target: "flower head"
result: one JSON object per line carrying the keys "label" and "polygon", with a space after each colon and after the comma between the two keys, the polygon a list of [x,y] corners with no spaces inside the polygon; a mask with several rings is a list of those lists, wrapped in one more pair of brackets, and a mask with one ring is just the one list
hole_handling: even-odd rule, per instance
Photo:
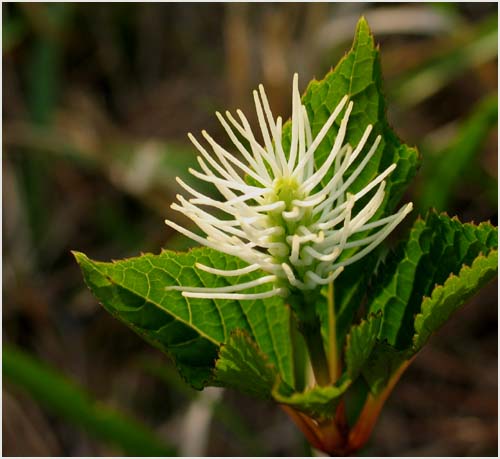
{"label": "flower head", "polygon": [[[394,214],[377,220],[372,220],[385,197],[385,179],[397,165],[392,164],[358,192],[349,194],[348,189],[375,154],[381,139],[380,135],[366,147],[372,130],[372,124],[367,126],[359,142],[354,148],[344,141],[353,103],[344,96],[317,135],[313,138],[306,108],[302,105],[298,88],[298,77],[295,73],[293,80],[291,139],[289,151],[284,151],[282,140],[282,117],[274,118],[262,85],[253,93],[263,146],[256,138],[245,115],[238,109],[239,121],[226,111],[226,119],[218,112],[218,118],[241,157],[237,157],[216,143],[206,131],[201,131],[212,150],[212,155],[190,133],[188,136],[200,153],[198,161],[202,172],[190,169],[192,175],[215,186],[225,200],[216,200],[199,192],[177,178],[180,185],[192,196],[188,199],[178,194],[179,203],[174,203],[171,207],[189,217],[207,236],[202,237],[167,219],[166,224],[201,244],[227,254],[236,256],[249,264],[244,269],[222,270],[199,264],[198,269],[221,276],[238,276],[262,269],[266,274],[255,280],[225,287],[205,288],[178,286],[167,288],[181,290],[185,297],[220,299],[252,299],[289,294],[293,289],[310,290],[333,281],[345,267],[359,260],[377,247],[413,208],[410,202]],[[343,115],[331,152],[320,166],[315,165],[315,152],[345,107]],[[268,283],[269,290],[259,293],[245,293],[249,288]],[[363,151],[365,156],[347,177],[346,172]],[[364,207],[354,212],[354,205],[366,196]],[[369,230],[377,230],[365,237],[355,235]],[[348,256],[340,257],[345,250],[354,248]],[[247,142],[249,149],[239,140],[237,133]],[[217,216],[209,212],[215,208]]]}

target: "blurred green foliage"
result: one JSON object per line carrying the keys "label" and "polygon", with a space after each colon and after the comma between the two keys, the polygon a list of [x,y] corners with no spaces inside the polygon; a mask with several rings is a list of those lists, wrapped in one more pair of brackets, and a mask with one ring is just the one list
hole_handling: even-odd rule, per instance
{"label": "blurred green foliage", "polygon": [[51,412],[86,430],[90,434],[122,449],[126,454],[136,456],[175,456],[175,450],[154,436],[149,429],[114,409],[107,407],[101,403],[92,399],[83,389],[53,369],[24,352],[11,346],[3,345],[3,352],[2,373],[7,381],[24,390]]}
{"label": "blurred green foliage", "polygon": [[[446,211],[452,203],[457,187],[466,187],[478,174],[478,169],[476,161],[477,153],[487,142],[489,132],[497,126],[498,114],[498,95],[496,93],[487,96],[474,107],[471,113],[465,120],[461,120],[456,130],[456,134],[445,148],[433,154],[429,154],[422,168],[419,192],[417,196],[417,205],[421,213],[432,207],[440,211]],[[486,184],[494,188],[496,184],[480,173],[481,180],[487,180]],[[491,204],[496,205],[496,200]]]}
{"label": "blurred green foliage", "polygon": [[460,33],[455,32],[453,38],[445,48],[432,51],[425,61],[399,78],[390,86],[390,95],[403,107],[407,110],[433,95],[469,69],[476,67],[495,58],[498,52],[498,22],[496,17],[488,17],[485,21],[473,27],[463,27]]}

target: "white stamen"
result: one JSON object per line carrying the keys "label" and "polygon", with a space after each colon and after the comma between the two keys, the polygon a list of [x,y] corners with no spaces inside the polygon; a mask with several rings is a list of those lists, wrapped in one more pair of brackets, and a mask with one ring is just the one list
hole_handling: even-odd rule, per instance
{"label": "white stamen", "polygon": [[[265,168],[262,163],[259,164],[246,149],[237,138],[232,130],[228,124],[219,112],[216,112],[216,115],[223,126],[226,132],[232,141],[240,152],[248,162],[261,176],[265,175],[268,181],[270,181],[270,177],[266,172]],[[235,121],[229,112],[226,112],[226,116],[231,120]]]}
{"label": "white stamen", "polygon": [[[234,292],[243,290],[275,281],[277,277],[274,275],[270,275],[251,281],[235,285],[231,285],[222,287],[218,287],[210,288],[210,291],[214,293],[221,293]],[[167,290],[175,290],[188,291],[192,293],[197,292],[203,292],[208,289],[205,287],[189,287],[187,290],[185,287],[177,286],[169,286],[164,288]]]}
{"label": "white stamen", "polygon": [[298,87],[298,75],[294,74],[293,78],[292,91],[292,118],[291,139],[289,156],[288,161],[288,169],[293,170],[295,165],[295,160],[297,152],[298,144],[298,121],[297,117],[298,109],[297,99]]}
{"label": "white stamen", "polygon": [[292,286],[302,289],[305,288],[305,284],[297,279],[293,272],[293,271],[290,266],[286,263],[282,263],[281,267],[286,275],[288,280]]}
{"label": "white stamen", "polygon": [[269,136],[269,131],[265,120],[262,108],[259,98],[258,92],[255,89],[253,92],[255,105],[259,123],[264,140],[265,144],[266,150],[271,156],[275,156],[270,135]]}
{"label": "white stamen", "polygon": [[248,137],[251,142],[253,146],[253,150],[257,161],[259,160],[257,155],[263,158],[268,163],[272,170],[274,176],[281,176],[280,170],[277,162],[275,157],[269,152],[265,150],[262,146],[258,144],[254,137],[249,123],[245,116],[241,110],[237,110],[238,115],[242,122]]}
{"label": "white stamen", "polygon": [[321,166],[316,173],[309,177],[303,185],[303,188],[308,192],[312,190],[322,179],[332,164],[336,156],[339,152],[342,146],[345,136],[347,128],[347,124],[353,107],[353,102],[351,101],[348,106],[342,121],[333,146],[329,156],[328,157]]}
{"label": "white stamen", "polygon": [[[229,164],[224,156],[220,156],[217,152],[214,151],[217,157],[227,172],[223,175],[229,174],[230,177],[237,182],[244,182],[241,178],[230,164]],[[191,133],[188,133],[188,137],[193,144],[202,155],[206,158],[210,156],[209,154]]]}
{"label": "white stamen", "polygon": [[283,218],[288,221],[295,221],[299,220],[302,214],[299,208],[300,207],[294,206],[292,210],[293,211],[283,211],[282,214]]}
{"label": "white stamen", "polygon": [[[278,295],[285,296],[294,290],[315,289],[334,281],[346,266],[356,262],[376,248],[411,210],[411,202],[394,214],[373,220],[383,213],[383,206],[386,201],[385,180],[397,165],[393,163],[354,194],[350,190],[378,149],[382,136],[377,137],[367,153],[363,153],[373,128],[371,124],[367,126],[358,143],[352,147],[345,139],[353,136],[349,128],[349,118],[354,106],[347,95],[342,98],[318,133],[313,137],[308,113],[300,98],[297,74],[293,78],[290,152],[284,152],[282,143],[283,125],[281,117],[274,117],[262,84],[253,94],[263,145],[257,140],[245,115],[237,109],[238,121],[227,111],[225,119],[219,112],[217,117],[235,148],[237,155],[219,145],[205,130],[201,132],[214,153],[209,153],[191,133],[187,135],[200,154],[197,158],[201,171],[188,170],[197,178],[214,186],[222,196],[220,201],[196,190],[177,177],[178,184],[192,197],[187,199],[179,195],[178,202],[171,205],[171,209],[183,213],[205,234],[200,235],[169,220],[166,224],[199,244],[245,261],[249,265],[236,269],[221,269],[196,263],[196,268],[214,276],[241,277],[241,283],[221,287],[169,286],[166,290],[179,290],[187,298],[242,300],[258,300]],[[315,153],[344,109],[344,113],[337,134],[328,138],[333,147],[318,168],[315,163]],[[249,289],[271,283],[271,290],[259,293],[244,293]],[[260,270],[267,274],[249,281],[245,276]],[[355,204],[368,193],[372,193],[360,209]],[[351,167],[360,155],[362,159],[351,172]],[[225,219],[218,216],[218,210],[226,214]]]}
{"label": "white stamen", "polygon": [[331,253],[329,254],[323,254],[317,251],[308,245],[304,250],[310,254],[313,257],[319,260],[324,261],[332,261],[336,259],[340,255],[341,251],[339,247],[335,247]]}
{"label": "white stamen", "polygon": [[260,176],[254,171],[237,159],[232,155],[215,142],[207,132],[203,129],[202,134],[212,147],[215,153],[219,153],[219,157],[224,157],[230,161],[244,172],[253,178],[260,183],[268,187],[271,183],[267,180]]}
{"label": "white stamen", "polygon": [[333,123],[343,108],[348,99],[347,94],[339,103],[326,122],[318,134],[314,139],[308,149],[308,151],[304,157],[299,163],[292,176],[295,176],[298,171],[304,167],[304,165],[314,159],[313,156],[317,148],[320,144],[324,138]]}
{"label": "white stamen", "polygon": [[254,271],[260,269],[260,266],[257,264],[253,264],[243,268],[231,270],[226,270],[218,269],[204,265],[200,263],[196,263],[195,266],[199,269],[214,275],[225,276],[231,277],[232,276],[240,276]]}
{"label": "white stamen", "polygon": [[250,293],[215,293],[210,291],[210,289],[207,289],[203,292],[192,292],[185,290],[182,292],[182,296],[189,298],[214,299],[241,300],[250,300],[263,299],[272,297],[277,296],[285,296],[286,290],[282,288],[276,288],[266,292],[249,294]]}
{"label": "white stamen", "polygon": [[357,261],[365,256],[369,253],[392,232],[392,231],[412,209],[412,203],[408,203],[402,210],[403,211],[398,212],[398,217],[392,221],[381,231],[380,231],[378,236],[371,244],[361,251],[357,253],[350,258],[335,265],[332,267],[346,266],[351,264]]}
{"label": "white stamen", "polygon": [[[322,203],[315,209],[315,214],[322,210],[326,208],[330,204],[339,196],[346,191],[358,176],[364,168],[368,162],[375,153],[381,140],[381,136],[378,136],[375,141],[370,150],[362,161],[349,177],[344,183],[341,188],[334,193],[326,200]],[[370,184],[367,186],[371,186],[371,182]]]}
{"label": "white stamen", "polygon": [[344,268],[342,267],[337,268],[333,273],[329,274],[327,278],[322,278],[315,273],[311,271],[306,271],[306,276],[310,278],[315,284],[320,285],[324,285],[328,284],[334,280],[340,275]]}

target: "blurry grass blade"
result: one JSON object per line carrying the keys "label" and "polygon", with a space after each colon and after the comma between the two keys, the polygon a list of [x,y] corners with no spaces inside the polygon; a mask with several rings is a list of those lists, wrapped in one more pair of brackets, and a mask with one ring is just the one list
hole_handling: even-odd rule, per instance
{"label": "blurry grass blade", "polygon": [[20,350],[4,345],[3,350],[3,376],[12,384],[24,390],[32,397],[50,411],[77,426],[85,429],[88,433],[120,448],[129,455],[148,456],[167,456],[175,454],[174,450],[157,439],[153,433],[136,421],[129,418],[115,410],[108,408],[91,398],[84,390],[68,379],[33,357]]}
{"label": "blurry grass blade", "polygon": [[[57,33],[63,32],[71,17],[71,6],[61,3],[59,4],[46,4],[42,6],[28,6],[24,8],[34,25],[43,25],[43,27],[36,27],[38,33],[32,49],[32,53],[28,67],[29,99],[31,114],[36,123],[48,124],[56,104],[57,94],[60,87],[60,76],[61,64],[63,56],[62,41],[57,39]],[[49,24],[54,33],[47,33],[46,28]]]}
{"label": "blurry grass blade", "polygon": [[61,51],[58,43],[51,40],[41,39],[36,41],[33,47],[29,71],[29,102],[31,114],[34,121],[39,124],[49,124],[55,107],[59,85],[59,74],[61,58]]}
{"label": "blurry grass blade", "polygon": [[493,94],[482,100],[474,109],[469,118],[459,126],[457,135],[450,145],[446,148],[436,157],[427,156],[422,169],[422,176],[419,191],[416,195],[419,208],[423,210],[432,207],[438,210],[443,210],[449,207],[449,202],[454,192],[465,177],[471,175],[470,170],[487,138],[488,132],[496,126],[498,115],[498,107],[497,94]]}
{"label": "blurry grass blade", "polygon": [[468,69],[476,67],[495,58],[498,53],[498,36],[496,17],[494,22],[489,19],[476,30],[468,40],[461,39],[457,41],[452,50],[448,51],[444,54],[435,55],[421,67],[410,72],[392,85],[391,98],[397,101],[399,105],[405,108],[417,104],[436,93]]}
{"label": "blurry grass blade", "polygon": [[[18,17],[14,18],[9,17],[5,18],[5,15],[3,19],[2,30],[2,50],[4,54],[8,53],[16,47],[23,39],[26,35],[27,31],[26,25],[22,19]],[[6,15],[4,10],[3,14]]]}
{"label": "blurry grass blade", "polygon": [[[28,91],[28,108],[32,119],[35,124],[42,126],[50,126],[56,106],[58,95],[61,85],[60,77],[63,57],[61,42],[53,37],[38,31],[34,41],[25,71]],[[20,166],[20,178],[25,196],[25,210],[27,214],[32,235],[32,239],[35,249],[39,248],[46,233],[51,216],[47,209],[51,207],[48,203],[50,191],[45,176],[50,174],[50,167],[46,157],[28,157]],[[69,8],[63,4],[41,5],[35,6],[26,6],[25,11],[31,13],[31,19],[44,23],[50,20],[61,31],[66,24],[66,17]]]}

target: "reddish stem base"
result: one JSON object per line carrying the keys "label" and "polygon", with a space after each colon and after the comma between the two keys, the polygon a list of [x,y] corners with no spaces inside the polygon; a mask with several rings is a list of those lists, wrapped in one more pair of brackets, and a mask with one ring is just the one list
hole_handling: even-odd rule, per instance
{"label": "reddish stem base", "polygon": [[402,374],[414,359],[410,359],[402,364],[398,370],[394,373],[385,389],[378,396],[368,395],[362,410],[355,424],[350,429],[347,423],[343,401],[338,407],[334,418],[323,422],[319,422],[303,413],[285,405],[282,406],[299,428],[313,447],[332,456],[350,456],[365,445],[371,434],[384,404]]}

